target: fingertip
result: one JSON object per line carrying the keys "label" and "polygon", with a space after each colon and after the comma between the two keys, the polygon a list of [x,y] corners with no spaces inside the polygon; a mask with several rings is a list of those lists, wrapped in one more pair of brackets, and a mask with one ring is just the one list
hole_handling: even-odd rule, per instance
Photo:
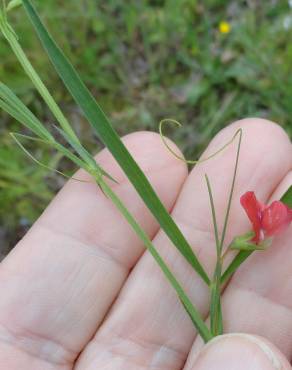
{"label": "fingertip", "polygon": [[227,126],[223,129],[215,136],[214,140],[221,140],[221,135],[226,141],[225,137],[232,137],[237,130],[241,128],[243,133],[243,139],[246,140],[253,141],[259,147],[267,142],[273,142],[287,146],[292,151],[291,142],[289,137],[285,130],[278,124],[272,121],[266,119],[258,118],[245,118],[236,121]]}
{"label": "fingertip", "polygon": [[274,202],[272,201],[277,200],[281,199],[281,198],[292,185],[292,170],[290,170],[283,178],[274,191],[270,199],[270,202]]}
{"label": "fingertip", "polygon": [[189,360],[185,370],[224,370],[229,369],[244,370],[248,369],[259,370],[291,370],[290,364],[284,356],[274,345],[263,338],[247,334],[239,333],[235,333],[233,334],[228,334],[215,338],[206,345],[192,361]]}
{"label": "fingertip", "polygon": [[237,129],[241,128],[251,134],[256,135],[260,133],[263,135],[263,140],[265,137],[269,138],[275,135],[279,139],[283,140],[288,143],[290,143],[289,137],[284,129],[278,124],[270,120],[256,117],[247,117],[249,118],[244,118],[236,121],[231,124],[229,128],[233,127]]}
{"label": "fingertip", "polygon": [[[269,120],[257,118],[246,118],[235,122],[220,131],[215,137],[208,148],[207,153],[208,154],[223,145],[231,139],[236,131],[240,128],[242,129],[242,142],[239,163],[239,171],[238,175],[242,184],[249,186],[253,182],[253,188],[258,187],[260,191],[259,196],[265,200],[269,196],[281,179],[292,168],[292,146],[288,136],[281,126]],[[234,166],[234,145],[229,145],[214,161],[221,162],[223,159],[226,164],[225,167],[230,166]],[[247,187],[242,191],[254,190]]]}

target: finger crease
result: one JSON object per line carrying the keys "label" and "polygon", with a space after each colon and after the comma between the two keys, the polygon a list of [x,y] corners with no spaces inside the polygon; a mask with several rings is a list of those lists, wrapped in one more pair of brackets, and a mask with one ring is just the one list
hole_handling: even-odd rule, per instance
{"label": "finger crease", "polygon": [[73,364],[78,355],[77,352],[64,347],[62,344],[55,340],[52,340],[46,337],[26,330],[17,332],[9,329],[2,324],[0,327],[0,340],[2,343],[12,347],[34,358],[39,359],[53,365],[62,366],[68,366]]}
{"label": "finger crease", "polygon": [[131,267],[126,265],[123,260],[116,255],[115,252],[117,248],[105,243],[94,243],[90,244],[81,239],[63,231],[49,227],[43,223],[38,222],[35,226],[43,229],[50,232],[50,233],[55,239],[59,239],[59,236],[68,239],[69,242],[72,241],[75,243],[79,243],[82,247],[82,251],[95,257],[101,258],[109,261],[117,265],[121,269],[128,272]]}

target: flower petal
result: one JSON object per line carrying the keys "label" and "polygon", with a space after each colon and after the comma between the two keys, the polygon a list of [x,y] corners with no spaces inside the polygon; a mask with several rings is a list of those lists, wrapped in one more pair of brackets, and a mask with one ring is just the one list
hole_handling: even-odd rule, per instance
{"label": "flower petal", "polygon": [[292,220],[292,210],[288,208],[285,204],[279,201],[275,201],[263,211],[262,223],[262,227],[264,231],[267,236],[271,236],[283,231],[284,229],[288,227]]}
{"label": "flower petal", "polygon": [[256,198],[255,193],[251,191],[249,191],[244,194],[240,197],[240,202],[245,211],[253,226],[253,229],[255,233],[255,237],[254,240],[257,244],[260,240],[261,224],[262,213],[265,208],[265,206],[259,202]]}

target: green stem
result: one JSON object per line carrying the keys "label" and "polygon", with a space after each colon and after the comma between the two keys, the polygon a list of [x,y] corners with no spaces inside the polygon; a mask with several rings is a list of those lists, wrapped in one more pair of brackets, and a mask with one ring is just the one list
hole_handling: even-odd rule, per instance
{"label": "green stem", "polygon": [[19,43],[16,35],[12,27],[7,21],[6,17],[5,10],[1,11],[0,9],[0,28],[2,32],[23,68],[26,73],[46,103],[60,125],[77,143],[81,143],[71,127],[68,121],[62,112],[52,96],[42,81],[30,62]]}
{"label": "green stem", "polygon": [[162,270],[165,276],[171,284],[182,302],[197,330],[205,342],[207,342],[212,339],[212,335],[197,310],[193,305],[180,284],[176,279],[155,248],[151,241],[147,235],[127,209],[120,199],[106,183],[102,178],[96,176],[96,181],[106,196],[108,196],[127,221],[131,226],[135,232],[143,242],[145,246],[151,254]]}
{"label": "green stem", "polygon": [[221,240],[220,245],[220,249],[222,252],[223,245],[225,238],[229,217],[231,206],[234,191],[235,183],[237,172],[238,167],[240,150],[241,146],[242,136],[242,129],[240,129],[235,133],[237,134],[238,132],[239,136],[239,142],[238,144],[236,158],[234,170],[231,187],[230,194],[227,207],[224,223]]}
{"label": "green stem", "polygon": [[211,286],[211,297],[210,314],[211,328],[211,332],[213,336],[221,335],[223,332],[223,326],[221,310],[221,273],[222,269],[221,265],[220,258],[218,258],[217,261],[213,279]]}
{"label": "green stem", "polygon": [[216,265],[212,281],[210,287],[211,296],[210,307],[210,321],[211,331],[212,335],[216,336],[222,334],[223,328],[222,318],[221,311],[221,285],[220,283],[222,266],[221,265],[221,251],[218,230],[216,214],[213,196],[211,185],[207,175],[205,175],[211,207],[214,230],[216,245],[217,258]]}
{"label": "green stem", "polygon": [[225,238],[227,227],[231,206],[238,166],[240,149],[241,145],[242,135],[242,128],[235,132],[234,139],[239,133],[239,140],[236,157],[235,164],[229,197],[224,222],[221,239],[219,242],[217,222],[214,203],[211,186],[208,177],[205,175],[208,189],[212,212],[212,217],[213,221],[215,238],[216,242],[217,260],[212,282],[210,286],[211,292],[210,314],[211,326],[211,333],[215,336],[222,334],[223,330],[223,324],[221,306],[221,291],[222,257],[222,253],[223,245]]}

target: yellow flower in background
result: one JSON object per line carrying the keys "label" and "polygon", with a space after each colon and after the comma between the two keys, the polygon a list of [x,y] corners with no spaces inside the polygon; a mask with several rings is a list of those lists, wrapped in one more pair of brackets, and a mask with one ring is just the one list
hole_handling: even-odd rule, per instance
{"label": "yellow flower in background", "polygon": [[225,34],[230,32],[231,30],[231,26],[228,22],[224,21],[221,21],[219,24],[219,29],[220,33]]}

